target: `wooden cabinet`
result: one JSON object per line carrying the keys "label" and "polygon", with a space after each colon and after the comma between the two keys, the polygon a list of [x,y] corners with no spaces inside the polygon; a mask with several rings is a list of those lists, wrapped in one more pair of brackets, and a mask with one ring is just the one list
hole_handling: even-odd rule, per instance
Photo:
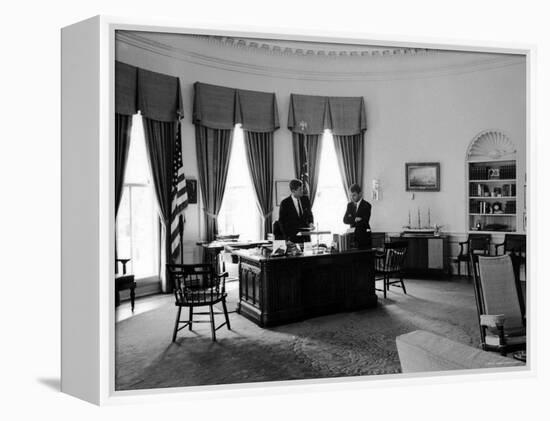
{"label": "wooden cabinet", "polygon": [[406,234],[408,235],[390,237],[390,241],[407,241],[408,246],[404,269],[407,276],[443,276],[448,274],[448,237],[444,235],[436,236],[420,235],[416,235]]}

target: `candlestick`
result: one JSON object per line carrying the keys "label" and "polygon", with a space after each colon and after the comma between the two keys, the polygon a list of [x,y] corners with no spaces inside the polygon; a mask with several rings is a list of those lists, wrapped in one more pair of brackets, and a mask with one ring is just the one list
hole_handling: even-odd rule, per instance
{"label": "candlestick", "polygon": [[428,227],[431,227],[431,219],[430,208],[428,208]]}
{"label": "candlestick", "polygon": [[421,221],[420,208],[418,208],[418,228],[421,228]]}
{"label": "candlestick", "polygon": [[411,227],[411,213],[409,208],[408,213],[408,226]]}

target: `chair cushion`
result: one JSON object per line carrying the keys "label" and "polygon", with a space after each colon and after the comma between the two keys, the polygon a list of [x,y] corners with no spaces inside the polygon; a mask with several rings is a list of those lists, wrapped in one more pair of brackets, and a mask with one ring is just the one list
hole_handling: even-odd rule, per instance
{"label": "chair cushion", "polygon": [[115,278],[115,285],[117,289],[123,289],[132,288],[136,286],[135,279],[134,275],[116,275]]}
{"label": "chair cushion", "polygon": [[[524,335],[512,336],[505,334],[506,345],[517,345],[526,344],[526,336]],[[485,337],[485,344],[493,346],[500,346],[500,340],[499,336],[491,333],[487,333]]]}

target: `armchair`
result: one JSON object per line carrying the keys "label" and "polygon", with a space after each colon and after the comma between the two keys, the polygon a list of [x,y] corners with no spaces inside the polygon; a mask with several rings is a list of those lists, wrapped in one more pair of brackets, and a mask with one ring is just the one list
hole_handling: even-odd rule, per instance
{"label": "armchair", "polygon": [[[177,316],[173,332],[172,342],[176,342],[177,332],[187,327],[191,331],[194,323],[210,323],[211,329],[212,340],[216,341],[216,331],[225,325],[231,330],[226,303],[227,294],[225,290],[225,281],[228,275],[227,271],[217,275],[212,264],[190,264],[186,265],[176,264],[167,264],[168,271],[174,282],[175,305],[178,307]],[[214,314],[225,314],[225,322],[215,327]],[[182,307],[189,307],[189,320],[180,320]],[[210,320],[193,320],[193,315],[210,315]],[[194,312],[194,307],[209,306],[209,312]],[[213,306],[221,301],[223,308],[223,313],[219,312],[214,312]]]}
{"label": "armchair", "polygon": [[526,345],[526,329],[525,310],[521,287],[514,268],[512,258],[508,255],[492,257],[475,255],[470,253],[474,277],[474,287],[479,319],[481,345],[484,350],[493,351],[498,351],[503,355],[513,351],[525,349]]}
{"label": "armchair", "polygon": [[457,257],[458,275],[461,276],[461,263],[465,262],[467,266],[468,277],[471,277],[470,264],[470,259],[469,254],[473,253],[477,255],[490,255],[490,248],[491,234],[469,234],[467,240],[463,242],[459,242],[460,249],[459,253]]}

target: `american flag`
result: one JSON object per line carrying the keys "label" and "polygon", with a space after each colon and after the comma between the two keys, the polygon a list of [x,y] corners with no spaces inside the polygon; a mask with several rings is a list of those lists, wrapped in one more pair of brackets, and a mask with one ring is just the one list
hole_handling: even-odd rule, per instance
{"label": "american flag", "polygon": [[185,175],[183,169],[180,125],[178,121],[177,126],[176,150],[175,151],[173,165],[174,166],[172,186],[172,198],[171,221],[170,237],[171,245],[171,259],[173,263],[177,262],[179,258],[181,264],[183,261],[183,254],[180,245],[180,223],[181,225],[181,235],[183,235],[183,226],[185,222],[185,215],[184,211],[188,204],[188,199]]}

